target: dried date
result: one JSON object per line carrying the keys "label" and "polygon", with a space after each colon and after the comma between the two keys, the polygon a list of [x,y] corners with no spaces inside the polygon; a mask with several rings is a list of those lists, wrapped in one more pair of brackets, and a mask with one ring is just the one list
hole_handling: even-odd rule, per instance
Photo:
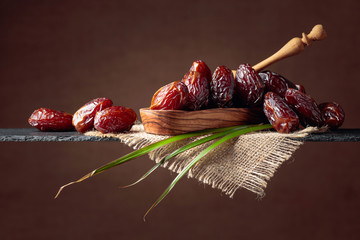
{"label": "dried date", "polygon": [[271,92],[267,92],[264,97],[263,109],[266,116],[271,124],[274,128],[276,130],[281,133],[288,133],[297,130],[299,127],[299,118],[295,112],[290,108],[280,96],[275,93]]}
{"label": "dried date", "polygon": [[96,113],[94,120],[94,128],[102,133],[116,133],[128,131],[130,130],[137,118],[136,114],[131,108],[127,108],[119,106],[112,106]]}
{"label": "dried date", "polygon": [[64,131],[73,130],[74,128],[72,124],[72,120],[73,116],[70,114],[62,111],[58,111],[47,108],[39,108],[33,112],[28,120],[28,122],[31,126],[35,127],[41,131]]}
{"label": "dried date", "polygon": [[265,85],[265,91],[268,92],[270,91],[275,93],[284,98],[285,94],[285,93],[288,88],[292,88],[296,89],[296,88],[295,84],[279,74],[269,71],[265,71],[260,73],[259,74]]}
{"label": "dried date", "polygon": [[189,71],[196,71],[200,73],[201,75],[205,76],[208,81],[210,81],[212,78],[211,71],[204,61],[200,60],[195,60],[197,61],[194,61]]}
{"label": "dried date", "polygon": [[235,83],[235,88],[237,97],[241,105],[253,107],[261,103],[265,87],[265,86],[262,80],[255,70],[248,64],[241,64],[236,72]]}
{"label": "dried date", "polygon": [[234,76],[231,70],[225,66],[221,66],[217,67],[213,74],[212,79],[210,82],[210,93],[212,104],[213,104],[217,107],[221,108],[226,107],[231,107],[233,104],[233,98],[235,81]]}
{"label": "dried date", "polygon": [[207,106],[209,102],[209,96],[210,88],[209,83],[205,76],[202,74],[196,71],[190,71],[183,77],[182,82],[185,84],[189,91],[187,109],[192,110],[199,110]]}
{"label": "dried date", "polygon": [[286,92],[285,95],[285,99],[288,105],[294,109],[298,114],[300,118],[300,120],[303,126],[307,126],[308,125],[313,126],[317,126],[319,127],[324,125],[324,121],[320,111],[314,99],[312,98],[308,95],[298,90],[289,88]]}
{"label": "dried date", "polygon": [[90,130],[94,127],[94,118],[97,112],[102,110],[113,105],[112,101],[110,99],[106,98],[102,97],[104,98],[97,98],[90,101],[76,111],[73,117],[72,123],[77,131],[81,133],[83,133]]}
{"label": "dried date", "polygon": [[179,81],[175,81],[175,82],[170,83],[160,88],[153,96],[151,103],[150,109],[155,110],[179,110],[184,109],[187,105],[189,92],[185,84]]}
{"label": "dried date", "polygon": [[340,127],[343,123],[345,119],[345,113],[341,106],[338,103],[334,102],[327,102],[325,103],[319,104],[319,108],[327,126],[332,129],[336,129]]}

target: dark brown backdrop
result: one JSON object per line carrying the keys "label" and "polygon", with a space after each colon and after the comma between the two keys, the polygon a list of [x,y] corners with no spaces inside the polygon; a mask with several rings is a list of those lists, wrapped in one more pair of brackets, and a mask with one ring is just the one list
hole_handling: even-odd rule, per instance
{"label": "dark brown backdrop", "polygon": [[[221,64],[234,69],[243,61],[253,65],[271,54],[291,38],[311,29],[314,24],[323,23],[328,33],[328,39],[313,46],[300,55],[278,63],[270,68],[305,86],[307,90],[318,102],[334,100],[340,103],[346,111],[345,128],[359,127],[359,82],[358,77],[360,5],[357,0],[347,1],[197,1],[0,1],[0,30],[1,128],[28,127],[27,119],[33,110],[39,107],[47,107],[72,112],[92,98],[103,96],[109,97],[117,104],[137,109],[148,106],[153,93],[164,84],[181,78],[195,59],[204,59],[212,69]],[[59,199],[52,199],[58,187],[117,157],[129,152],[130,148],[118,143],[0,143],[1,153],[0,170],[0,239],[241,239],[307,239],[358,239],[360,222],[359,143],[307,143],[295,154],[293,159],[282,166],[269,183],[265,198],[258,200],[255,195],[242,189],[231,199],[217,191],[192,180],[183,179],[169,196],[149,215],[147,223],[142,221],[142,215],[175,176],[163,168],[138,186],[123,191],[116,188],[134,180],[153,164],[147,157],[142,158],[65,190]]]}

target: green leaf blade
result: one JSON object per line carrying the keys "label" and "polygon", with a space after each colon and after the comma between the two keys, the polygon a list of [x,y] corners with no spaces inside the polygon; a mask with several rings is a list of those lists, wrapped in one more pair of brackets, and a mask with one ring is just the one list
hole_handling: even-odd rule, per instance
{"label": "green leaf blade", "polygon": [[235,128],[236,126],[221,128],[213,129],[207,129],[199,131],[187,133],[181,135],[177,135],[157,142],[149,145],[140,149],[134,151],[126,155],[111,162],[100,167],[85,175],[81,178],[77,180],[64,185],[59,189],[55,197],[56,199],[64,188],[73,184],[81,182],[93,176],[111,168],[117,166],[135,158],[142,156],[150,152],[168,144],[174,142],[189,138],[203,135],[208,134],[214,132],[218,132],[225,131],[229,129]]}
{"label": "green leaf blade", "polygon": [[221,144],[231,139],[247,133],[266,129],[270,129],[273,127],[269,124],[265,124],[263,125],[258,125],[242,129],[240,129],[228,134],[209,146],[193,159],[177,176],[161,195],[149,209],[145,214],[143,218],[145,222],[145,219],[149,212],[160,203],[173,188],[180,179],[204,156]]}
{"label": "green leaf blade", "polygon": [[166,162],[175,156],[187,150],[197,146],[228,134],[231,132],[248,127],[248,125],[243,125],[243,126],[232,128],[224,131],[215,133],[212,135],[202,138],[184,146],[174,151],[155,165],[141,177],[136,181],[135,182],[125,186],[119,187],[121,188],[125,188],[133,186],[144,180],[147,177],[159,167],[164,163]]}

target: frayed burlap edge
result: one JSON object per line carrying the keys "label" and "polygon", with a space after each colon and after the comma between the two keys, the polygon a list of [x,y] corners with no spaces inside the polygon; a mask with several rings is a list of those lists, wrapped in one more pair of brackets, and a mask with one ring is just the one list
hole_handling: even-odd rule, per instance
{"label": "frayed burlap edge", "polygon": [[[244,188],[255,193],[260,197],[264,197],[267,183],[282,163],[289,159],[292,155],[303,143],[303,139],[310,133],[326,130],[312,127],[307,128],[290,134],[283,134],[271,131],[265,131],[247,134],[222,144],[204,157],[188,172],[188,177],[194,178],[205,184],[209,185],[220,190],[230,197],[233,197],[236,191],[240,188]],[[158,141],[168,138],[170,136],[163,136],[146,133],[142,125],[138,124],[133,126],[130,132],[118,134],[102,134],[96,131],[87,132],[85,135],[94,136],[118,138],[123,143],[135,149],[139,149]],[[213,142],[209,142],[202,145],[181,153],[166,163],[162,166],[178,174],[194,157]],[[157,163],[173,151],[184,145],[203,137],[187,139],[172,143],[153,151],[149,153],[149,157]]]}

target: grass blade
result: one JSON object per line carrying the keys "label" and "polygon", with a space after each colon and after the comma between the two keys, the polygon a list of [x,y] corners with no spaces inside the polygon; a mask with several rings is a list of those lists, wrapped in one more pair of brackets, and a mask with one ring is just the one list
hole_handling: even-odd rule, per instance
{"label": "grass blade", "polygon": [[189,138],[203,135],[215,132],[220,132],[235,128],[237,127],[235,126],[231,127],[212,129],[207,129],[199,131],[187,133],[180,135],[174,136],[157,142],[149,145],[140,149],[134,151],[126,155],[100,167],[87,174],[78,180],[74,181],[62,186],[58,191],[55,197],[56,199],[63,189],[68,186],[77,183],[81,182],[89,178],[106,170],[126,162],[135,158],[139,157],[148,153],[156,149],[173,142]]}
{"label": "grass blade", "polygon": [[273,127],[269,124],[265,124],[263,125],[258,125],[238,130],[227,135],[223,137],[214,143],[212,144],[204,150],[189,163],[177,176],[162,194],[155,202],[145,214],[143,218],[145,222],[146,217],[149,212],[160,203],[182,177],[195,165],[198,161],[212,150],[221,144],[231,139],[246,133],[252,132],[260,130],[269,129]]}
{"label": "grass blade", "polygon": [[145,179],[147,177],[153,172],[160,166],[167,161],[173,157],[191,148],[195,147],[204,143],[212,140],[226,135],[234,131],[235,131],[249,127],[248,125],[244,125],[242,126],[238,126],[235,128],[230,129],[222,132],[215,133],[212,135],[203,138],[193,142],[180,148],[176,150],[170,154],[165,158],[155,165],[140,178],[136,181],[135,182],[125,186],[119,187],[121,188],[125,188],[133,186]]}

